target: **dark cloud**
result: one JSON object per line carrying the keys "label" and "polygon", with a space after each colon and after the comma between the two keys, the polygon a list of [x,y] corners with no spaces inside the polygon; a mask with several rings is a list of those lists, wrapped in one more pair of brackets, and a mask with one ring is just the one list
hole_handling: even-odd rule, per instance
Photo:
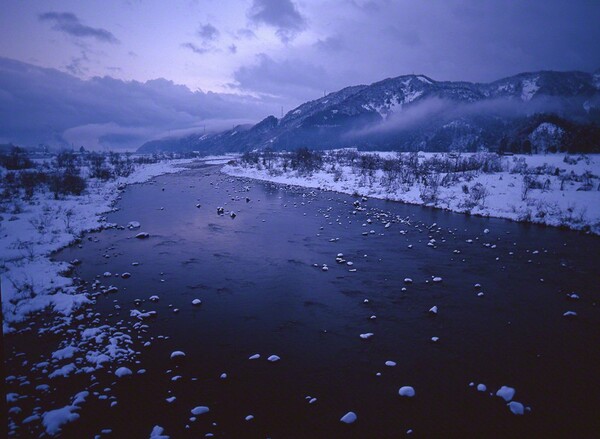
{"label": "dark cloud", "polygon": [[66,13],[48,12],[39,15],[39,20],[43,22],[49,22],[53,23],[52,29],[62,32],[72,36],[86,38],[86,37],[93,38],[99,41],[118,45],[119,41],[110,31],[100,28],[95,28],[82,24],[78,17],[72,13]]}
{"label": "dark cloud", "polygon": [[217,40],[220,34],[219,30],[215,27],[209,23],[210,24],[201,25],[197,32],[198,37],[205,43],[211,42]]}
{"label": "dark cloud", "polygon": [[421,39],[417,31],[404,28],[399,28],[396,26],[390,26],[386,29],[385,34],[393,40],[407,46],[419,46],[421,43]]}
{"label": "dark cloud", "polygon": [[235,37],[237,39],[252,39],[256,38],[256,34],[251,30],[246,28],[241,28],[243,29],[240,29],[236,32]]}
{"label": "dark cloud", "polygon": [[304,30],[307,26],[306,19],[298,10],[296,5],[290,0],[254,0],[248,12],[248,17],[253,23],[258,25],[263,24],[276,28],[276,33],[283,43],[287,43],[296,36],[296,34]]}
{"label": "dark cloud", "polygon": [[209,23],[200,26],[196,34],[201,41],[200,45],[192,42],[186,42],[181,44],[181,47],[188,49],[197,54],[201,55],[205,54],[209,52],[213,52],[218,51],[212,43],[218,39],[220,35],[220,31],[215,27]]}
{"label": "dark cloud", "polygon": [[186,86],[178,85],[165,79],[157,79],[145,82],[123,81],[106,76],[83,80],[54,69],[41,68],[14,60],[0,57],[0,140],[28,146],[44,143],[56,146],[74,145],[89,148],[136,148],[147,140],[178,132],[201,131],[204,124],[208,130],[229,126],[233,123],[257,121],[278,109],[278,105],[246,95],[191,91]]}
{"label": "dark cloud", "polygon": [[201,47],[191,42],[181,43],[181,47],[190,50],[195,53],[201,55],[210,52],[211,49],[210,49],[206,47]]}
{"label": "dark cloud", "polygon": [[600,17],[600,2],[547,0],[543,2],[535,2],[482,0],[475,2],[452,0],[428,2],[413,2],[397,0],[379,0],[375,2],[360,0],[338,0],[335,5],[324,2],[320,9],[305,7],[316,34],[326,35],[309,47],[288,47],[285,55],[290,58],[302,58],[307,64],[321,65],[335,82],[342,86],[370,82],[414,72],[423,73],[440,80],[487,82],[527,71],[550,70],[573,70],[592,71],[600,67],[600,28],[597,24]]}
{"label": "dark cloud", "polygon": [[242,90],[249,90],[272,96],[287,97],[290,102],[300,103],[306,100],[321,96],[325,89],[331,90],[335,86],[322,66],[314,64],[298,59],[290,59],[276,61],[264,53],[256,56],[257,64],[249,66],[243,66],[234,73],[234,78],[237,82],[237,86]]}
{"label": "dark cloud", "polygon": [[314,44],[317,49],[325,51],[338,51],[342,50],[346,48],[346,44],[340,36],[331,36],[324,39],[320,39]]}
{"label": "dark cloud", "polygon": [[76,76],[82,76],[86,74],[89,70],[85,65],[89,62],[89,59],[86,52],[82,51],[80,57],[73,57],[70,63],[65,66],[65,69],[70,73]]}
{"label": "dark cloud", "polygon": [[380,6],[376,1],[370,0],[365,1],[349,0],[349,3],[353,6],[362,11],[371,12],[376,12],[380,10]]}
{"label": "dark cloud", "polygon": [[235,44],[231,44],[228,48],[229,52],[233,54],[237,53],[237,49],[238,50],[236,45]]}

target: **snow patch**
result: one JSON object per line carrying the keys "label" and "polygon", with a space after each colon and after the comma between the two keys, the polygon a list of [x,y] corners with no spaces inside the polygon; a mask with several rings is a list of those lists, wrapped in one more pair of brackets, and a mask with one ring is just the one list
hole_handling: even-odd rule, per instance
{"label": "snow patch", "polygon": [[538,78],[537,78],[523,80],[521,85],[522,87],[521,99],[524,101],[530,101],[539,89],[537,82]]}
{"label": "snow patch", "polygon": [[508,402],[512,400],[516,392],[515,389],[507,386],[503,386],[496,392],[496,396],[503,398],[506,402]]}
{"label": "snow patch", "polygon": [[341,417],[340,421],[347,424],[351,424],[355,422],[357,420],[357,416],[354,412],[350,411],[343,416]]}
{"label": "snow patch", "polygon": [[413,397],[417,394],[416,393],[413,387],[409,386],[403,386],[399,389],[398,393],[400,396],[407,397]]}
{"label": "snow patch", "polygon": [[205,406],[197,406],[191,410],[191,413],[196,416],[207,413],[210,411],[209,407]]}

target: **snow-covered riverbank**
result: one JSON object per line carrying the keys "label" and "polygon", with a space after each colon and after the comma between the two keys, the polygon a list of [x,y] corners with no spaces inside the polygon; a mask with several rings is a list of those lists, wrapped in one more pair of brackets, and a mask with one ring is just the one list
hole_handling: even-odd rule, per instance
{"label": "snow-covered riverbank", "polygon": [[6,213],[0,229],[0,258],[2,262],[0,277],[2,297],[3,333],[14,331],[13,324],[24,321],[29,314],[49,308],[62,315],[68,315],[77,307],[90,301],[85,294],[76,294],[71,278],[65,275],[69,270],[69,263],[51,261],[50,257],[52,253],[74,242],[84,232],[108,226],[102,214],[111,210],[121,191],[128,184],[143,183],[156,176],[179,171],[182,165],[190,163],[193,159],[180,159],[141,165],[129,176],[107,181],[89,179],[87,190],[80,196],[71,195],[55,200],[50,192],[36,193],[28,202],[13,200],[13,209]]}
{"label": "snow-covered riverbank", "polygon": [[[300,172],[292,168],[280,158],[271,159],[271,163],[251,163],[239,161],[234,165],[226,165],[221,171],[229,175],[366,196],[446,209],[456,212],[558,226],[600,234],[600,158],[596,155],[577,156],[551,155],[509,156],[496,158],[501,169],[485,172],[481,171],[449,172],[427,175],[429,183],[419,180],[407,183],[389,178],[391,174],[381,169],[371,169],[366,172],[358,166],[349,166],[335,161],[328,153],[321,168],[312,172]],[[445,154],[419,153],[419,161],[453,161],[456,157]],[[408,154],[384,153],[371,153],[382,159],[398,159],[408,161]]]}

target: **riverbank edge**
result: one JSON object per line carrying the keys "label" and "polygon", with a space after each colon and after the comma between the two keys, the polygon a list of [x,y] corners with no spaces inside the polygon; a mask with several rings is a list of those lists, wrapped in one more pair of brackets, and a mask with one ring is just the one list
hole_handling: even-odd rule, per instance
{"label": "riverbank edge", "polygon": [[[6,258],[3,262],[3,270],[0,274],[0,287],[2,302],[3,335],[9,334],[15,331],[15,324],[26,323],[31,315],[49,309],[65,317],[69,316],[78,308],[91,302],[84,293],[76,293],[69,271],[71,267],[69,263],[53,261],[52,256],[59,251],[77,242],[84,234],[112,227],[103,216],[115,210],[120,194],[129,186],[135,184],[144,184],[159,176],[186,171],[185,166],[197,161],[197,159],[178,159],[151,164],[142,165],[130,176],[103,183],[90,184],[86,193],[79,196],[71,196],[58,200],[53,200],[46,194],[38,194],[21,214],[15,215],[7,234],[12,240],[0,249]],[[57,215],[71,209],[68,228],[63,224],[64,218],[55,217],[47,228],[49,232],[40,233],[30,222],[42,214],[45,208]],[[25,249],[30,254],[19,257],[10,254],[9,245],[19,242],[32,242],[31,250]],[[31,291],[30,297],[18,298],[24,286]],[[54,235],[51,242],[46,241],[47,235]]]}
{"label": "riverbank edge", "polygon": [[264,171],[252,170],[236,165],[227,164],[220,169],[222,173],[231,177],[244,178],[272,183],[284,186],[315,189],[349,195],[372,198],[416,206],[438,209],[454,213],[485,218],[496,218],[519,223],[539,225],[574,231],[594,236],[600,236],[600,220],[594,223],[568,224],[558,224],[550,218],[546,219],[533,216],[527,218],[521,217],[516,213],[503,212],[499,210],[480,210],[482,211],[453,208],[415,200],[389,197],[369,190],[369,188],[356,186],[344,190],[338,185],[323,185],[323,182],[304,178],[296,178],[292,181],[287,180],[285,176],[275,176],[269,175]]}

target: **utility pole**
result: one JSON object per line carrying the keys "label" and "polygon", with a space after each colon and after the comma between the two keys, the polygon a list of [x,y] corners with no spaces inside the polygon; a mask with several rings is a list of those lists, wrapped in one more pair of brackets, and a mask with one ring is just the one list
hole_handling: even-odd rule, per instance
{"label": "utility pole", "polygon": [[281,106],[281,118],[283,118],[283,106]]}

